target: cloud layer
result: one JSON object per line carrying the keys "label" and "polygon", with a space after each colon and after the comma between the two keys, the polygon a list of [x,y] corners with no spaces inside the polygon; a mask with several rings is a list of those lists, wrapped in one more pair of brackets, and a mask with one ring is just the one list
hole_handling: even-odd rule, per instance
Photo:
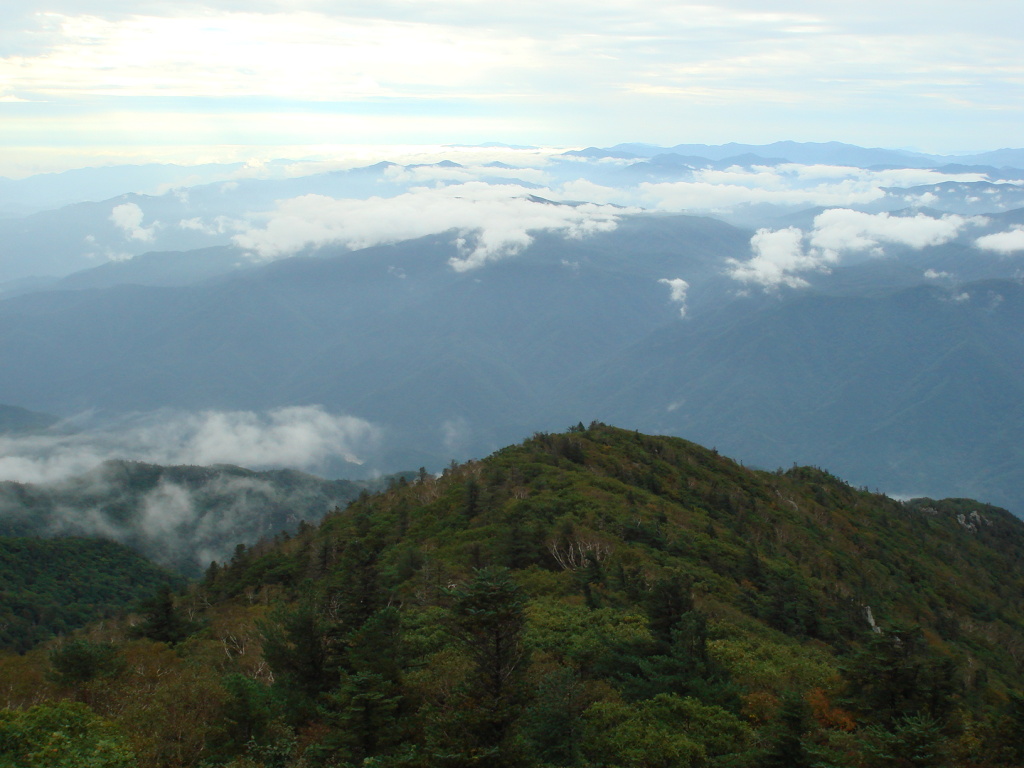
{"label": "cloud layer", "polygon": [[1020,4],[1012,0],[991,0],[981,14],[954,0],[935,0],[924,19],[915,7],[868,0],[853,8],[791,0],[765,8],[743,0],[715,3],[606,0],[597,4],[577,0],[509,6],[478,2],[383,2],[370,5],[341,0],[290,3],[199,0],[191,2],[95,2],[86,11],[70,0],[46,0],[24,10],[10,9],[0,40],[0,104],[16,107],[0,126],[6,144],[68,143],[69,115],[77,142],[194,145],[323,144],[341,135],[357,141],[506,140],[527,144],[544,135],[555,143],[610,143],[634,136],[667,143],[686,131],[692,140],[806,138],[839,138],[867,145],[924,142],[952,152],[967,138],[988,146],[1010,146],[1021,119]]}
{"label": "cloud layer", "polygon": [[332,414],[317,406],[292,406],[259,413],[247,411],[161,412],[125,416],[115,425],[69,433],[22,436],[0,436],[0,480],[36,483],[52,482],[89,471],[105,460],[123,458],[167,465],[235,464],[249,468],[293,467],[315,472],[334,459],[361,464],[364,453],[374,451],[382,438],[380,429],[367,421],[349,416]]}
{"label": "cloud layer", "polygon": [[[652,208],[671,211],[686,210],[717,212],[729,212],[741,206],[764,204],[783,206],[837,206],[866,205],[886,198],[888,187],[906,187],[940,183],[944,181],[977,181],[984,177],[976,173],[945,173],[928,169],[900,169],[872,170],[843,166],[785,164],[774,166],[736,167],[724,170],[696,170],[691,180],[655,183],[641,183],[638,187],[639,199]],[[908,201],[912,204],[920,204],[919,200]]]}
{"label": "cloud layer", "polygon": [[573,239],[617,227],[618,210],[592,204],[574,206],[555,204],[533,197],[531,190],[512,185],[489,185],[478,181],[432,188],[418,188],[392,198],[340,199],[312,194],[281,201],[273,211],[258,216],[259,222],[233,238],[235,244],[262,259],[273,259],[293,254],[303,249],[338,244],[353,250],[386,243],[392,243],[449,231],[457,231],[460,254],[449,262],[458,271],[473,269],[489,261],[518,253],[532,242],[531,232],[552,231]]}

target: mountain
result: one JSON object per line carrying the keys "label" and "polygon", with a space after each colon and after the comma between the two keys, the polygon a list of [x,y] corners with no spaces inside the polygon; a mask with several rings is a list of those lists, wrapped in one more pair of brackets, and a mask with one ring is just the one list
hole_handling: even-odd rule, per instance
{"label": "mountain", "polygon": [[[447,262],[458,254],[454,233],[353,252],[328,247],[314,257],[292,258],[197,285],[176,288],[121,285],[107,289],[43,292],[15,297],[0,303],[0,347],[5,358],[24,361],[0,382],[0,398],[70,414],[86,409],[145,410],[157,407],[253,409],[305,402],[392,424],[418,446],[437,435],[444,421],[463,421],[500,431],[500,437],[482,439],[493,448],[523,432],[523,414],[547,410],[564,392],[560,384],[571,369],[626,344],[679,314],[661,280],[686,275],[695,305],[701,304],[703,284],[721,282],[717,265],[724,254],[743,254],[749,234],[711,219],[681,216],[628,217],[615,231],[577,241],[539,234],[530,248],[516,258],[497,262],[484,272],[455,272]],[[397,469],[426,463],[417,455],[392,464]],[[434,454],[433,464],[452,457]]]}
{"label": "mountain", "polygon": [[41,539],[0,536],[0,581],[3,597],[0,607],[0,650],[22,653],[55,635],[65,635],[89,623],[127,612],[163,586],[181,588],[185,579],[155,565],[126,547],[109,540],[72,538]]}
{"label": "mountain", "polygon": [[129,192],[144,194],[154,194],[166,189],[186,187],[217,180],[227,180],[244,171],[244,164],[210,164],[186,166],[156,163],[141,165],[123,165],[75,169],[57,173],[42,173],[19,179],[0,178],[0,215],[17,216],[80,202],[104,200]]}
{"label": "mountain", "polygon": [[[544,434],[434,476],[424,474],[357,501],[289,539],[240,549],[185,595],[162,594],[131,619],[94,626],[69,643],[40,648],[19,659],[0,658],[0,677],[13,707],[36,706],[0,722],[13,735],[0,741],[0,750],[61,733],[61,750],[87,743],[99,727],[142,767],[174,764],[311,766],[706,766],[1019,765],[1024,755],[1020,652],[1024,644],[1024,523],[1003,510],[963,499],[902,502],[855,489],[824,470],[805,466],[772,472],[754,471],[690,442],[593,424]],[[46,717],[49,729],[38,735],[23,720]],[[67,646],[89,663],[69,664]],[[76,713],[67,700],[90,703]]]}
{"label": "mountain", "polygon": [[762,467],[779,466],[786,455],[799,462],[823,461],[855,482],[904,495],[927,493],[982,497],[1021,511],[1024,500],[1017,491],[1024,479],[1020,439],[1024,434],[1024,379],[1017,363],[1024,355],[1019,329],[1024,321],[1024,289],[1018,281],[987,281],[947,288],[921,286],[872,296],[801,295],[728,323],[700,318],[660,330],[601,367],[585,371],[574,387],[583,397],[601,403],[589,412],[649,431],[689,435]]}
{"label": "mountain", "polygon": [[[1015,259],[973,247],[978,234],[1012,227],[1017,215],[1009,211],[944,244],[920,247],[887,245],[885,255],[849,256],[826,272],[807,273],[808,288],[764,290],[729,278],[729,266],[751,259],[751,233],[711,218],[663,214],[623,214],[614,230],[574,240],[539,231],[521,252],[476,270],[456,271],[449,262],[460,255],[457,232],[353,251],[336,245],[184,285],[174,279],[176,258],[139,261],[137,275],[159,285],[108,285],[100,274],[81,272],[77,290],[41,291],[0,301],[0,359],[21,361],[0,379],[0,401],[68,417],[91,410],[113,415],[173,408],[185,411],[260,411],[294,405],[315,405],[371,423],[383,437],[356,450],[365,463],[340,474],[445,466],[449,460],[483,455],[530,432],[593,416],[646,430],[692,437],[761,467],[825,460],[852,481],[898,494],[974,496],[1024,513],[1017,457],[1024,438],[1022,403],[1020,286]],[[777,223],[813,229],[815,210]],[[229,264],[226,254],[216,251],[207,254],[213,264]],[[683,295],[675,297],[674,279],[687,283]],[[128,275],[128,263],[107,270]],[[927,220],[907,211],[910,224]],[[893,213],[886,227],[903,222]]]}
{"label": "mountain", "polygon": [[198,575],[212,560],[228,558],[236,545],[246,545],[281,533],[294,532],[300,523],[317,521],[331,509],[346,504],[377,483],[325,480],[293,470],[253,471],[231,466],[164,466],[128,461],[106,461],[89,473],[46,484],[0,482],[0,535],[24,537],[96,537],[115,540],[156,562],[190,576]]}
{"label": "mountain", "polygon": [[30,411],[21,407],[0,404],[0,435],[37,432],[54,425],[60,420],[56,417],[47,414]]}
{"label": "mountain", "polygon": [[951,163],[1006,168],[1024,168],[1024,149],[1008,149],[972,154],[948,156],[881,148],[868,148],[837,142],[809,142],[779,141],[763,145],[731,143],[719,145],[695,144],[681,144],[666,148],[647,144],[625,143],[605,149],[592,147],[579,154],[591,158],[647,158],[666,153],[694,156],[714,161],[741,155],[751,155],[755,157],[783,159],[791,163],[837,165],[865,168],[881,167],[904,168],[937,168]]}

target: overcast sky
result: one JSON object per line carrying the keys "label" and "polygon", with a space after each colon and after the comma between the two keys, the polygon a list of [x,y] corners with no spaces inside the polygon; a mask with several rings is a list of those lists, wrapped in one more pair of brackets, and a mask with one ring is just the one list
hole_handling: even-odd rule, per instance
{"label": "overcast sky", "polygon": [[838,140],[867,146],[908,147],[941,154],[1023,146],[1024,106],[1024,4],[1019,0],[800,1],[724,0],[706,4],[666,0],[519,0],[502,4],[477,0],[130,0],[0,0],[4,18],[0,32],[0,142],[7,151],[41,168],[76,154],[166,160],[228,159],[234,145],[286,147],[364,144],[505,143],[562,146],[610,145],[632,140],[659,144]]}

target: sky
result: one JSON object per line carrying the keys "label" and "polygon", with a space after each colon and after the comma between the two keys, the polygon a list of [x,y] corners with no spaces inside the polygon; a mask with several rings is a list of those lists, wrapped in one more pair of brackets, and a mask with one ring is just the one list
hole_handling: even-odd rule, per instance
{"label": "sky", "polygon": [[197,0],[0,0],[5,21],[0,29],[0,143],[7,158],[0,173],[58,169],[95,161],[217,161],[276,156],[324,156],[337,146],[505,143],[565,147],[641,142],[657,144],[795,141],[835,141],[946,154],[1023,146],[1019,128],[1024,124],[1024,6],[1020,0],[861,2],[724,0],[713,4],[668,0],[526,0],[499,4],[477,0]]}

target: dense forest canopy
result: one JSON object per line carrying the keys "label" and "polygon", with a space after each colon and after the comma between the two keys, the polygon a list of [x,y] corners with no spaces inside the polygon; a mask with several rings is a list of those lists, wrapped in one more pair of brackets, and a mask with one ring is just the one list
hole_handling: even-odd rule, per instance
{"label": "dense forest canopy", "polygon": [[682,439],[650,436],[593,423],[534,438],[433,476],[424,471],[330,513],[320,524],[236,550],[228,562],[210,564],[203,581],[178,594],[165,587],[131,615],[0,660],[0,691],[9,710],[0,718],[0,751],[16,765],[177,766],[653,766],[1014,766],[1024,764],[1024,524],[1003,510],[964,500],[902,502],[851,487],[821,468],[757,472]]}

